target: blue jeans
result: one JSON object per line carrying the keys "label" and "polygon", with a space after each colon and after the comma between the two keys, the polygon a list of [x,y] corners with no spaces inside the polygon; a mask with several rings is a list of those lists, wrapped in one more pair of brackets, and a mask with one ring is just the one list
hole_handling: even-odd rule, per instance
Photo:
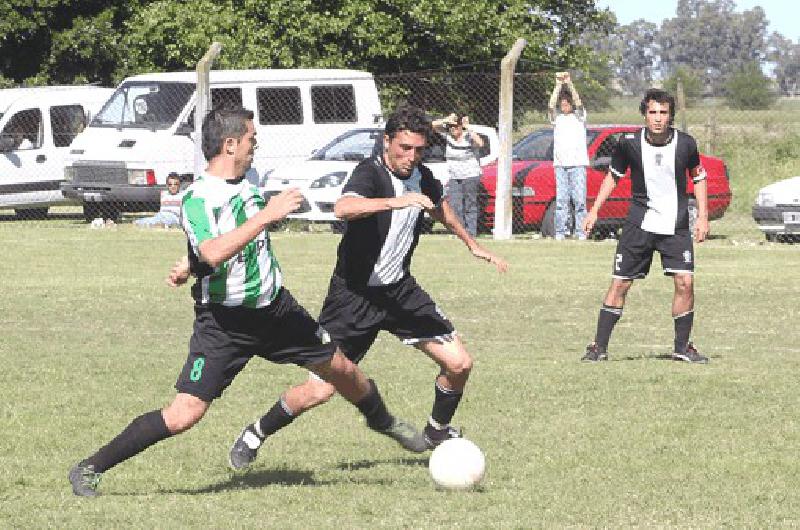
{"label": "blue jeans", "polygon": [[134,220],[135,224],[142,227],[167,226],[180,226],[180,219],[175,215],[171,213],[158,211],[154,216]]}
{"label": "blue jeans", "polygon": [[471,236],[475,237],[477,233],[477,225],[478,209],[477,198],[480,181],[480,176],[463,179],[450,179],[447,184],[447,190],[448,202],[455,214]]}
{"label": "blue jeans", "polygon": [[587,212],[586,207],[586,166],[561,167],[555,166],[555,171],[557,192],[556,197],[555,224],[555,236],[567,236],[567,223],[569,212],[569,203],[571,198],[574,205],[575,213],[575,235],[579,237],[586,237],[582,225]]}

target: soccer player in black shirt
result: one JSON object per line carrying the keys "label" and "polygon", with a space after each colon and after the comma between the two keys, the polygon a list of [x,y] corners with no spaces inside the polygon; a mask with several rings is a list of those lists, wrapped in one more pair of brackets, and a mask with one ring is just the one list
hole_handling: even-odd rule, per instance
{"label": "soccer player in black shirt", "polygon": [[674,294],[672,308],[675,332],[673,359],[696,363],[708,363],[708,358],[700,354],[689,340],[693,322],[694,291],[693,286],[694,256],[688,216],[687,171],[693,179],[698,215],[693,235],[698,243],[704,241],[709,231],[707,211],[707,185],[694,138],[671,127],[675,112],[674,98],[663,90],[649,89],[639,105],[647,126],[638,132],[626,134],[616,146],[608,173],[602,183],[596,199],[584,222],[584,229],[589,232],[597,220],[598,212],[615,187],[619,179],[630,169],[632,196],[629,212],[618,243],[613,266],[612,281],[601,308],[594,342],[587,346],[583,361],[599,361],[608,359],[607,348],[612,330],[622,314],[626,295],[634,280],[647,276],[654,251],[659,251],[664,272],[674,278]]}
{"label": "soccer player in black shirt", "polygon": [[[472,366],[472,359],[450,322],[410,273],[411,256],[417,244],[425,210],[463,241],[473,255],[494,265],[501,273],[507,269],[506,262],[480,246],[463,227],[443,196],[442,187],[428,168],[419,163],[432,133],[431,122],[420,108],[402,107],[389,117],[385,130],[383,152],[360,163],[354,171],[335,207],[336,216],[347,221],[347,227],[339,246],[337,260],[320,316],[320,323],[349,359],[358,362],[363,358],[381,330],[389,331],[405,343],[418,348],[438,364],[440,371],[435,382],[435,395],[431,415],[424,431],[427,444],[431,448],[460,433],[449,425],[460,401]],[[265,438],[288,424],[301,413],[330,399],[335,393],[334,387],[311,374],[306,382],[289,389],[261,419],[245,427],[230,450],[230,463],[235,470],[250,466]]]}

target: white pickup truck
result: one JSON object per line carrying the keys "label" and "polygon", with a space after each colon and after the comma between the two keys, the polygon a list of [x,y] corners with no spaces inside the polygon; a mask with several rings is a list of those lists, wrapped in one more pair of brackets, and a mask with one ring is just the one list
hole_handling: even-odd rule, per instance
{"label": "white pickup truck", "polygon": [[[333,215],[333,208],[336,201],[340,196],[345,183],[359,162],[371,156],[382,143],[384,131],[383,126],[354,128],[339,136],[313,154],[310,158],[303,162],[290,167],[282,167],[266,173],[262,181],[265,196],[269,197],[291,187],[299,188],[305,197],[300,209],[289,217],[313,221],[337,223],[338,219]],[[444,139],[435,133],[423,159],[423,164],[430,168],[436,178],[445,186],[450,178],[444,154]],[[480,165],[484,166],[497,160],[499,145],[497,130],[488,126],[472,125],[469,127],[484,138],[484,146],[480,151]]]}
{"label": "white pickup truck", "polygon": [[760,189],[756,197],[755,204],[752,209],[752,216],[769,241],[781,240],[792,241],[800,240],[800,175],[770,184]]}

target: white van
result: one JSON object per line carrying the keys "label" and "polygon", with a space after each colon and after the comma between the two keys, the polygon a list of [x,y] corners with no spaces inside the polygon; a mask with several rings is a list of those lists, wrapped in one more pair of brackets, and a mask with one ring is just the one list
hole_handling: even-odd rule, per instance
{"label": "white van", "polygon": [[[72,146],[71,163],[65,174],[67,182],[61,187],[65,195],[83,202],[85,217],[90,219],[100,215],[113,218],[121,211],[145,211],[158,209],[159,194],[169,174],[176,173],[186,180],[191,180],[194,166],[194,117],[196,72],[176,72],[138,75],[125,79],[107,103]],[[253,170],[249,176],[258,185],[259,176],[271,169],[301,161],[332,138],[355,126],[370,126],[381,120],[381,106],[372,74],[361,71],[329,69],[210,71],[212,106],[228,103],[239,104],[253,111],[258,141]]]}
{"label": "white van", "polygon": [[50,206],[66,202],[59,187],[64,175],[64,167],[70,144],[91,117],[113,93],[113,89],[88,86],[45,87],[17,88],[0,90],[0,208],[13,208],[21,218],[45,218]]}

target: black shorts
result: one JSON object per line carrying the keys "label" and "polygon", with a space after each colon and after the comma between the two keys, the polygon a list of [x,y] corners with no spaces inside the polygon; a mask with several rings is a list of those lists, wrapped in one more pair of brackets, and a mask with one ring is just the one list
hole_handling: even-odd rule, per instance
{"label": "black shorts", "polygon": [[174,387],[180,392],[190,394],[208,402],[219,397],[254,355],[276,363],[292,363],[303,367],[327,361],[333,356],[335,345],[330,342],[320,326],[292,296],[285,287],[267,308],[226,307],[216,304],[205,306],[196,306],[194,328],[189,345],[189,355]]}
{"label": "black shorts", "polygon": [[662,267],[666,275],[683,274],[693,274],[694,268],[693,242],[688,229],[679,230],[673,235],[662,235],[645,231],[636,225],[626,222],[619,239],[612,269],[612,277],[622,279],[637,279],[646,277],[649,271],[654,251],[658,251],[661,256]]}
{"label": "black shorts", "polygon": [[380,330],[387,330],[408,345],[427,340],[443,340],[452,336],[454,329],[450,322],[427,293],[420,287],[411,275],[398,282],[388,286],[351,289],[343,278],[333,275],[319,319],[320,323],[347,357],[354,362],[360,362],[373,343]]}

